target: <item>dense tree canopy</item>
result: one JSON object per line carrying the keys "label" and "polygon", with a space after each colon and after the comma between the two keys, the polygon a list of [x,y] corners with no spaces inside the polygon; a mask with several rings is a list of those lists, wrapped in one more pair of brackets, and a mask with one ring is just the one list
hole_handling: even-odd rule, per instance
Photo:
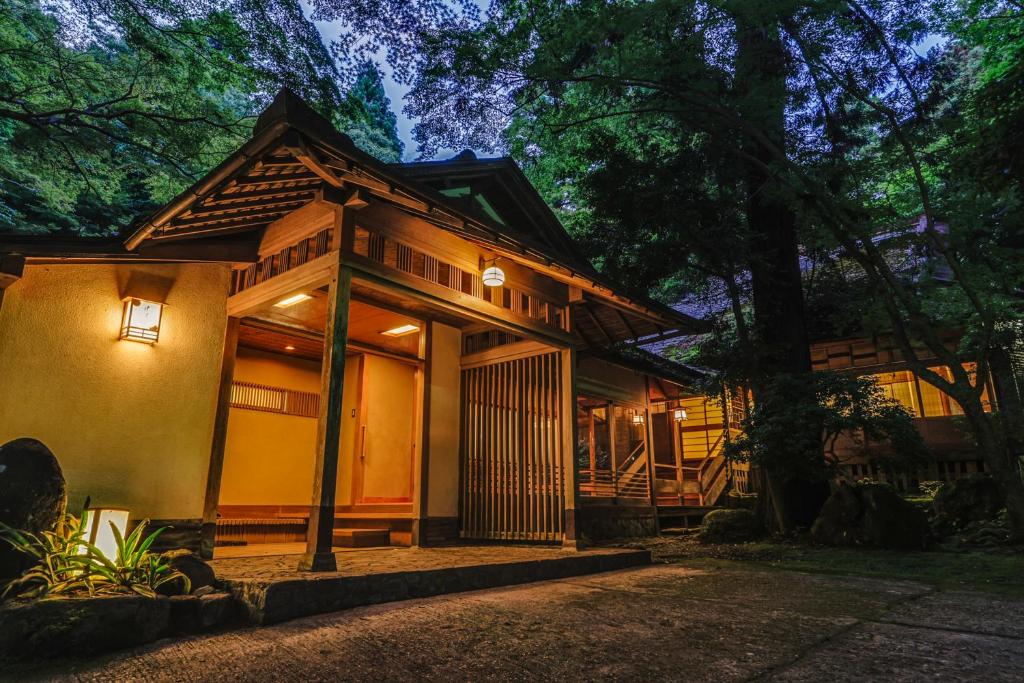
{"label": "dense tree canopy", "polygon": [[374,154],[395,160],[402,154],[393,119],[380,86],[380,77],[373,64],[365,64],[350,92],[344,92],[342,75],[314,25],[304,16],[299,0],[166,2],[162,0],[73,0],[52,5],[34,0],[2,0],[0,10],[0,139],[6,152],[0,160],[0,231],[67,231],[84,234],[115,233],[152,206],[171,197],[226,156],[250,133],[254,116],[282,86],[294,90]]}

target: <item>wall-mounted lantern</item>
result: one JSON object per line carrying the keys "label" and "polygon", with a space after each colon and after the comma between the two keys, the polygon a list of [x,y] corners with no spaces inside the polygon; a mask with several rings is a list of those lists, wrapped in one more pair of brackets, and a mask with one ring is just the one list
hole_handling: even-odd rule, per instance
{"label": "wall-mounted lantern", "polygon": [[125,297],[120,336],[119,339],[136,341],[153,344],[158,341],[164,304],[135,297]]}
{"label": "wall-mounted lantern", "polygon": [[684,408],[676,408],[673,412],[673,417],[676,422],[684,421],[688,419],[687,413]]}
{"label": "wall-mounted lantern", "polygon": [[87,508],[83,514],[82,525],[85,531],[84,540],[96,547],[104,556],[112,561],[116,560],[117,554],[117,542],[111,525],[115,526],[123,539],[125,535],[130,512],[126,509],[114,508]]}
{"label": "wall-mounted lantern", "polygon": [[641,413],[634,413],[632,419],[633,425],[643,425],[645,422],[644,415]]}
{"label": "wall-mounted lantern", "polygon": [[505,274],[503,270],[496,265],[496,258],[485,262],[482,277],[483,284],[488,287],[495,287],[502,286],[505,281]]}

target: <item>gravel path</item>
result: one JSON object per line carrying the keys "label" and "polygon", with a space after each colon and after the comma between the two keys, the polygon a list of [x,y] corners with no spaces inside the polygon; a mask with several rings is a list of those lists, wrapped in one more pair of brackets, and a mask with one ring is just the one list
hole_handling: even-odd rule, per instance
{"label": "gravel path", "polygon": [[711,571],[684,565],[658,565],[634,570],[361,608],[271,626],[156,643],[89,661],[52,661],[42,669],[0,672],[0,679],[104,681],[244,681],[431,680],[675,680],[698,681],[779,680],[812,681],[845,680],[914,681],[918,680],[1021,681],[1024,661],[1024,601],[1003,600],[986,594],[938,592],[916,583],[742,568]]}

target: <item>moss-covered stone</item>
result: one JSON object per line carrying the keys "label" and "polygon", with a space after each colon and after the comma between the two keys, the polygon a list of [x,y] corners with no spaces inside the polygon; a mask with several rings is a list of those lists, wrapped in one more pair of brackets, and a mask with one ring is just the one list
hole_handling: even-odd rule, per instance
{"label": "moss-covered stone", "polygon": [[763,534],[763,527],[760,520],[753,511],[746,509],[721,509],[712,511],[705,515],[699,537],[702,543],[740,543],[755,540]]}
{"label": "moss-covered stone", "polygon": [[823,507],[811,530],[811,536],[815,541],[826,545],[841,546],[861,546],[891,549],[924,549],[929,543],[931,535],[926,515],[919,509],[904,499],[889,485],[869,482],[863,482],[853,485],[843,483],[835,490]]}

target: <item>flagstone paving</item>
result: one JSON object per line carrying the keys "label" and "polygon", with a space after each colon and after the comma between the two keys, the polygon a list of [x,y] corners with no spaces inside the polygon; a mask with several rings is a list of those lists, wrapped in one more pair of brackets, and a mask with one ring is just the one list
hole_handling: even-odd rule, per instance
{"label": "flagstone paving", "polygon": [[748,568],[713,569],[674,564],[359,608],[262,627],[156,643],[90,661],[74,660],[48,662],[42,669],[21,669],[0,674],[17,680],[140,681],[515,680],[656,680],[729,681],[752,680],[1019,681],[1024,665],[1024,602],[969,592],[940,592],[919,583]]}

